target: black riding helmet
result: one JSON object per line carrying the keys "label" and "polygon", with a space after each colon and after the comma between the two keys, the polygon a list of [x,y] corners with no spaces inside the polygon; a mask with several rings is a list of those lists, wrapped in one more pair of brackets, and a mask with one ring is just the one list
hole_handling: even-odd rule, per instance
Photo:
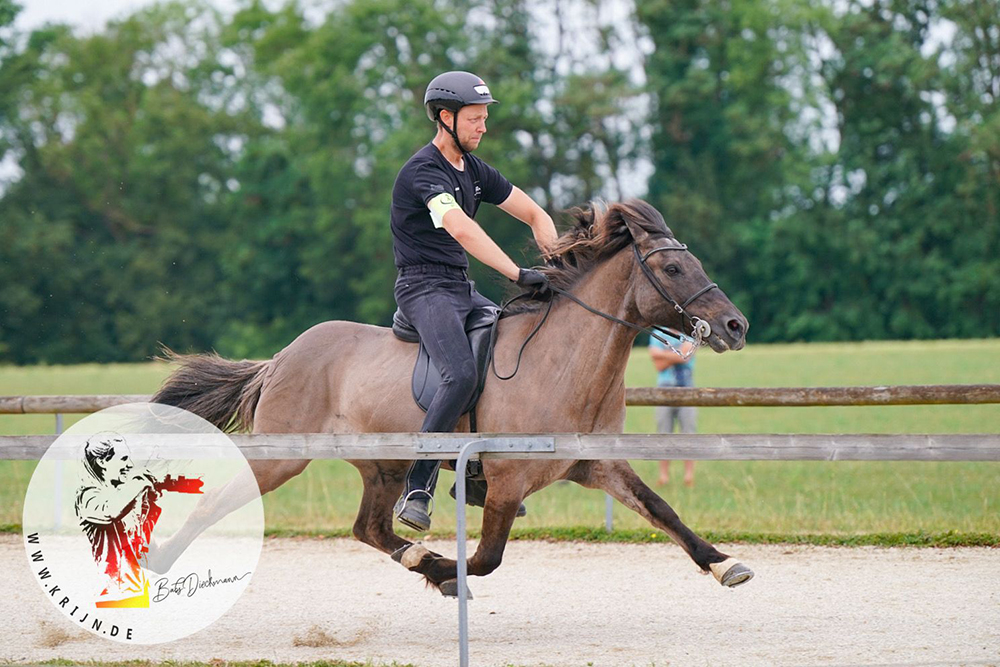
{"label": "black riding helmet", "polygon": [[[469,105],[499,103],[492,96],[488,87],[481,78],[471,73],[462,71],[453,71],[438,75],[428,85],[424,99],[424,105],[429,119],[439,124],[449,133],[462,153],[466,152],[457,138],[457,113],[460,108]],[[440,111],[446,108],[455,115],[451,129],[440,120]]]}

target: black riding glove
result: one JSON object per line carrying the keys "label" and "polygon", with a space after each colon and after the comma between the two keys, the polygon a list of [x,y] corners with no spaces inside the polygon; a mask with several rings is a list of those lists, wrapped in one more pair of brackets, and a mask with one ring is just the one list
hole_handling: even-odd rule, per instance
{"label": "black riding glove", "polygon": [[516,283],[519,286],[531,291],[533,298],[542,300],[546,300],[552,297],[552,292],[549,280],[545,274],[538,270],[521,268]]}

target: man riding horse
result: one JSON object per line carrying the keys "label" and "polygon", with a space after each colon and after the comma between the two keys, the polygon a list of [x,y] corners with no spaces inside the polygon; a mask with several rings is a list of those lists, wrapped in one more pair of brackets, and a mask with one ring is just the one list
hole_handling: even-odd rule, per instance
{"label": "man riding horse", "polygon": [[[436,125],[436,137],[406,162],[397,176],[392,192],[391,224],[395,262],[398,272],[394,293],[398,307],[417,332],[442,377],[439,390],[428,407],[421,432],[452,432],[478,383],[476,364],[465,333],[465,320],[474,309],[495,305],[476,291],[467,274],[469,254],[525,288],[544,296],[548,290],[548,279],[538,270],[519,268],[474,219],[482,201],[492,204],[531,227],[536,243],[544,254],[558,238],[551,217],[519,188],[513,186],[498,170],[473,155],[487,129],[488,105],[497,102],[482,79],[468,72],[454,71],[435,76],[426,89],[424,104],[428,116]],[[437,460],[416,460],[407,471],[405,488],[394,510],[399,522],[423,532],[430,528],[430,508],[440,466]],[[481,506],[485,499],[484,482],[470,482],[470,502]]]}
{"label": "man riding horse", "polygon": [[[392,227],[399,277],[394,292],[402,314],[410,319],[445,381],[422,415],[408,379],[420,354],[393,329],[346,321],[321,321],[266,361],[231,361],[212,354],[167,356],[179,366],[152,400],[191,411],[222,430],[261,433],[410,433],[422,423],[422,430],[503,433],[622,433],[625,422],[625,370],[637,332],[665,326],[699,338],[718,353],[745,347],[748,322],[651,204],[637,200],[572,209],[572,226],[557,238],[550,217],[491,167],[471,155],[485,132],[488,104],[495,102],[483,81],[468,73],[447,73],[432,81],[425,100],[438,135],[403,167],[396,181],[392,201]],[[490,483],[488,498],[480,485],[478,493],[485,506],[480,541],[467,566],[469,575],[486,576],[500,566],[513,523],[523,499],[561,479],[606,492],[678,543],[702,572],[712,573],[721,585],[732,588],[751,579],[752,571],[693,532],[663,498],[650,489],[624,459],[538,459],[530,460],[487,459],[480,472]],[[456,595],[458,563],[395,533],[394,504],[403,521],[422,530],[430,526],[429,507],[439,466],[434,461],[378,460],[352,460],[365,486],[352,532],[356,538],[386,554],[444,594]],[[487,385],[468,420],[461,416],[470,393],[478,391],[476,370],[465,330],[467,316],[479,306],[491,306],[468,281],[466,251],[524,287],[527,292],[552,293],[547,305],[523,300],[496,327],[492,359],[501,367],[515,369],[524,356],[521,371],[504,385]],[[543,273],[518,268],[472,219],[483,200],[527,223],[550,264]],[[239,486],[204,495],[186,524],[148,556],[155,572],[166,572],[203,529],[247,502]],[[268,493],[305,470],[308,458],[250,461],[260,494]]]}

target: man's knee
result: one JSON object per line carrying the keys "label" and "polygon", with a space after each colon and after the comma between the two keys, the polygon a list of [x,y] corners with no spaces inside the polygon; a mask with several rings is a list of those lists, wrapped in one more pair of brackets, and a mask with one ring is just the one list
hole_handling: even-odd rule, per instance
{"label": "man's knee", "polygon": [[474,361],[470,360],[467,362],[463,362],[455,364],[444,373],[442,379],[442,384],[447,386],[452,390],[470,394],[474,391],[477,384],[478,378],[477,372]]}

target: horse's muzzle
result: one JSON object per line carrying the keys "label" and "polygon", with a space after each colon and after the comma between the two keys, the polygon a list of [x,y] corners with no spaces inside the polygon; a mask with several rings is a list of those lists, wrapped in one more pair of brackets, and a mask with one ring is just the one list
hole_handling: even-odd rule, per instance
{"label": "horse's muzzle", "polygon": [[742,349],[745,345],[748,326],[747,320],[742,315],[732,314],[727,314],[712,322],[712,333],[706,340],[709,346],[716,352],[736,351]]}

